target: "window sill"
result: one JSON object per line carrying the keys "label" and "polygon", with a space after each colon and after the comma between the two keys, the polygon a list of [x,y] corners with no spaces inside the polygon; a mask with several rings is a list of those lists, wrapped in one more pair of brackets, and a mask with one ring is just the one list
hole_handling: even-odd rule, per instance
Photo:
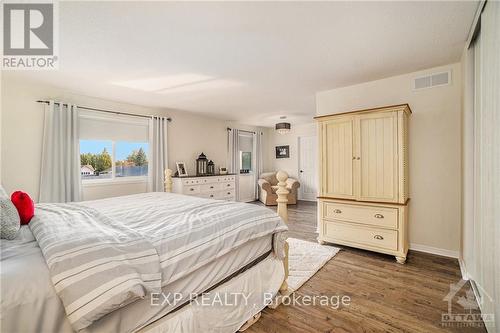
{"label": "window sill", "polygon": [[126,184],[138,184],[147,183],[148,181],[148,177],[125,177],[123,178],[108,179],[92,180],[82,180],[82,187],[107,186],[119,185]]}

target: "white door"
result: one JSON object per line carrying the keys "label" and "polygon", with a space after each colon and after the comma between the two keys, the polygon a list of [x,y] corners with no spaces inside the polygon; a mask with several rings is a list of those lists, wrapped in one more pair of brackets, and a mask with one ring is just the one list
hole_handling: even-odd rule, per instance
{"label": "white door", "polygon": [[317,171],[317,136],[305,136],[303,137],[299,137],[298,148],[299,146],[299,180],[300,184],[298,198],[301,200],[315,201],[318,194],[317,186],[318,182]]}

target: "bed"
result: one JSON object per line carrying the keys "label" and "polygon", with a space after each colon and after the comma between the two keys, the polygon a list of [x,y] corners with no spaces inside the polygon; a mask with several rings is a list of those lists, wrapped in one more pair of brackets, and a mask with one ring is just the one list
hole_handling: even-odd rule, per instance
{"label": "bed", "polygon": [[[2,241],[1,281],[2,285],[1,323],[2,332],[20,331],[27,332],[131,332],[208,331],[233,332],[262,309],[270,299],[262,299],[262,294],[275,294],[286,286],[286,244],[285,240],[286,200],[279,208],[281,218],[264,207],[184,196],[170,193],[171,173],[168,169],[165,180],[166,193],[150,193],[78,203],[37,205],[35,217],[28,227],[22,227],[23,238],[12,241]],[[250,292],[254,294],[250,299],[252,306],[241,304],[232,308],[224,307],[204,307],[190,301],[206,292]],[[96,270],[104,260],[107,264],[105,273]],[[230,323],[224,322],[228,315],[233,316]]]}

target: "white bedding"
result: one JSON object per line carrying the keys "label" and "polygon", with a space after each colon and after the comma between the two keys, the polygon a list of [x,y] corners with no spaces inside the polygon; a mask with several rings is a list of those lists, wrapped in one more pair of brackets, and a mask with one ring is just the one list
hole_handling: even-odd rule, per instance
{"label": "white bedding", "polygon": [[285,242],[281,236],[287,227],[277,214],[264,207],[242,203],[206,199],[169,193],[153,192],[86,202],[61,204],[40,204],[36,206],[35,215],[29,225],[42,252],[57,294],[62,301],[69,320],[73,328],[80,331],[106,315],[120,308],[125,307],[168,285],[185,278],[193,272],[213,262],[225,254],[230,253],[252,240],[273,235],[275,252],[279,255]]}
{"label": "white bedding", "polygon": [[[1,283],[1,311],[0,326],[2,332],[73,332],[64,312],[64,308],[52,285],[47,267],[40,249],[35,241],[29,237],[29,230],[23,240],[1,241],[0,279]],[[266,236],[252,241],[225,255],[208,265],[201,267],[184,278],[162,288],[164,292],[190,291],[194,293],[200,293],[210,288],[234,272],[247,265],[262,255],[270,251],[272,247],[272,237]],[[150,306],[150,299],[146,298],[118,310],[104,317],[87,328],[83,332],[133,332],[160,318],[172,310],[174,306]]]}

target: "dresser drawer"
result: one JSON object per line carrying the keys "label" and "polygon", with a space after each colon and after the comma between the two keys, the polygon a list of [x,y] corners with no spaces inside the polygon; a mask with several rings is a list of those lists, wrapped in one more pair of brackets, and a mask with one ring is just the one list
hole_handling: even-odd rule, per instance
{"label": "dresser drawer", "polygon": [[323,218],[328,219],[333,219],[376,226],[398,229],[398,209],[396,208],[379,207],[371,206],[362,206],[346,204],[341,204],[334,202],[323,202]]}
{"label": "dresser drawer", "polygon": [[183,194],[191,195],[198,194],[201,192],[200,185],[194,185],[190,186],[184,186],[183,189]]}
{"label": "dresser drawer", "polygon": [[225,189],[222,191],[218,193],[219,198],[222,199],[231,199],[235,197],[235,192],[234,188],[232,189]]}
{"label": "dresser drawer", "polygon": [[220,182],[231,182],[235,181],[235,176],[233,175],[223,175],[218,177]]}
{"label": "dresser drawer", "polygon": [[201,194],[197,197],[203,198],[214,199],[221,199],[219,198],[217,193],[213,192],[214,193],[207,193]]}
{"label": "dresser drawer", "polygon": [[182,180],[182,184],[186,186],[193,185],[203,184],[202,179],[198,178],[187,178],[189,179],[184,179]]}
{"label": "dresser drawer", "polygon": [[354,247],[357,245],[364,245],[377,248],[394,251],[398,250],[398,231],[368,227],[339,222],[328,221],[324,221],[324,232],[326,237],[333,241],[337,240],[347,245],[351,242]]}
{"label": "dresser drawer", "polygon": [[213,184],[209,184],[201,185],[200,188],[201,193],[215,192],[216,191],[222,190],[222,188],[221,184],[215,183],[211,183]]}
{"label": "dresser drawer", "polygon": [[233,189],[235,187],[235,183],[233,182],[224,182],[220,185],[222,185],[222,190],[231,189]]}

